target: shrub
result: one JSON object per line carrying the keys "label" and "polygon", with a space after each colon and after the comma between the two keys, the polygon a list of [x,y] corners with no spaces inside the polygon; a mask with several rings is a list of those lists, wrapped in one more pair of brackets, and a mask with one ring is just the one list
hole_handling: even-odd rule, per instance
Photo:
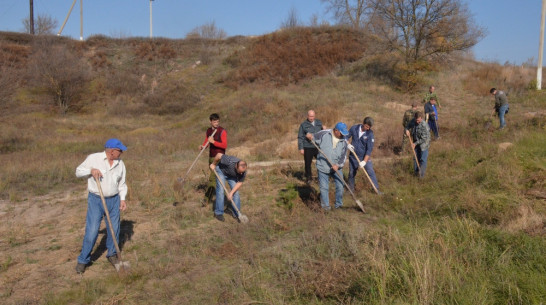
{"label": "shrub", "polygon": [[238,51],[225,61],[236,66],[236,72],[225,81],[230,85],[236,86],[241,84],[257,82],[272,83],[278,86],[284,86],[291,83],[295,84],[314,76],[327,74],[337,67],[342,65],[346,62],[351,62],[360,58],[366,47],[365,36],[360,32],[342,28],[296,28],[259,37],[246,49]]}
{"label": "shrub", "polygon": [[56,44],[49,38],[38,40],[33,47],[34,51],[31,59],[28,72],[33,84],[39,88],[50,97],[49,101],[53,103],[63,115],[70,110],[76,111],[80,109],[82,105],[80,103],[82,94],[89,76],[88,66],[81,59],[70,52],[64,45]]}

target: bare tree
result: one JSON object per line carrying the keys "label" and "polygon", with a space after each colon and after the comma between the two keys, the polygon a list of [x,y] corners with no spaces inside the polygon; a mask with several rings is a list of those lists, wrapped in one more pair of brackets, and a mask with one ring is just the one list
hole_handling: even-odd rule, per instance
{"label": "bare tree", "polygon": [[[48,15],[44,15],[42,14],[37,17],[34,22],[35,34],[38,35],[45,35],[54,34],[54,30],[58,24],[57,20]],[[30,33],[30,18],[28,17],[24,19],[22,21],[25,33]]]}
{"label": "bare tree", "polygon": [[375,25],[374,30],[387,45],[389,49],[396,51],[402,55],[406,64],[410,64],[439,55],[447,54],[451,52],[468,50],[477,43],[484,35],[484,30],[473,23],[472,16],[465,5],[459,0],[375,0],[375,10],[379,21]]}
{"label": "bare tree", "polygon": [[34,46],[34,53],[29,64],[29,74],[32,84],[51,97],[50,101],[54,103],[63,115],[72,109],[77,110],[80,105],[81,95],[84,91],[89,74],[89,67],[79,57],[72,53],[63,45],[56,45],[50,38],[46,39],[38,40]]}
{"label": "bare tree", "polygon": [[355,29],[362,29],[367,26],[367,22],[374,11],[372,0],[321,0],[321,2],[326,4],[326,11],[333,13],[335,19],[339,24],[348,25]]}
{"label": "bare tree", "polygon": [[292,7],[289,12],[287,17],[286,18],[281,24],[281,28],[283,29],[294,28],[299,26],[302,25],[299,19],[297,11],[295,7]]}
{"label": "bare tree", "polygon": [[216,39],[222,39],[226,38],[227,34],[224,30],[219,28],[215,25],[215,21],[212,21],[212,22],[205,24],[195,28],[188,33],[186,37],[189,38],[195,38]]}

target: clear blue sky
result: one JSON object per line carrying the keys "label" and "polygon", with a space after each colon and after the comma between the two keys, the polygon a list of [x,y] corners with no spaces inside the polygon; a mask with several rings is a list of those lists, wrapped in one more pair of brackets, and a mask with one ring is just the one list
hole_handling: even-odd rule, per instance
{"label": "clear blue sky", "polygon": [[[224,30],[229,36],[240,35],[259,35],[275,31],[287,17],[291,9],[295,9],[300,20],[307,24],[314,14],[321,20],[331,21],[331,16],[325,14],[325,7],[320,0],[156,0],[152,3],[153,9],[153,37],[182,38],[195,27],[214,21],[216,26]],[[473,50],[476,60],[495,61],[502,64],[506,62],[520,64],[534,58],[535,63],[538,57],[538,44],[540,24],[541,0],[465,0],[474,16],[476,23],[487,29],[487,35]],[[84,24],[84,38],[97,34],[118,37],[138,36],[149,37],[149,0],[83,0]],[[22,20],[29,14],[29,0],[0,0],[0,31],[23,31]],[[73,0],[34,0],[34,15],[45,14],[57,20],[60,28]],[[79,35],[79,0],[78,0],[62,34],[78,39]]]}

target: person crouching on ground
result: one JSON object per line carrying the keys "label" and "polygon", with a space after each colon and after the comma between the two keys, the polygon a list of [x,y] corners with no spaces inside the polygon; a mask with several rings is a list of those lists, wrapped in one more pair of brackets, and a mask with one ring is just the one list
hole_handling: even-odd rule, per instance
{"label": "person crouching on ground", "polygon": [[[374,144],[374,132],[370,129],[373,125],[373,120],[371,117],[367,117],[363,120],[363,124],[356,124],[350,128],[347,140],[352,139],[351,144],[348,144],[348,149],[352,152],[349,155],[349,168],[348,185],[354,192],[355,188],[355,177],[358,172],[359,167],[363,168],[368,174],[378,192],[379,192],[379,188],[375,172],[374,171],[372,162],[370,158]],[[352,153],[353,151],[358,157],[360,161],[359,163]]]}
{"label": "person crouching on ground", "polygon": [[[87,265],[91,260],[91,253],[98,236],[100,224],[105,212],[102,204],[99,190],[95,178],[99,179],[112,224],[113,230],[115,233],[115,237],[119,242],[120,222],[120,211],[125,211],[127,206],[125,199],[127,194],[126,175],[126,169],[124,163],[120,158],[121,154],[127,149],[120,140],[114,138],[108,140],[105,144],[105,151],[89,155],[82,164],[77,167],[76,172],[77,178],[86,177],[88,185],[88,202],[85,233],[81,252],[77,259],[76,269],[77,273],[83,273]],[[113,239],[108,228],[109,224],[105,220],[107,228],[107,235],[106,246],[108,250],[107,254],[107,258],[114,267],[119,263]]]}
{"label": "person crouching on ground", "polygon": [[[241,211],[240,196],[238,191],[242,186],[246,176],[247,166],[246,162],[233,156],[229,156],[224,154],[218,153],[210,165],[210,169],[215,171],[219,175],[216,179],[216,199],[215,203],[214,217],[220,221],[224,221],[224,190],[222,184],[218,178],[222,179],[223,184],[226,185],[226,180],[232,189],[228,193],[228,199],[234,201],[239,211]],[[231,213],[235,219],[239,219],[239,216],[236,211],[232,208]]]}
{"label": "person crouching on ground", "polygon": [[[313,134],[309,133],[306,136],[309,141],[314,141],[322,152],[319,152],[316,163],[318,175],[320,192],[321,204],[322,208],[327,211],[331,209],[329,203],[329,179],[331,176],[334,180],[336,192],[335,195],[335,208],[341,208],[343,204],[343,200],[344,183],[339,176],[343,177],[342,168],[346,162],[347,144],[345,137],[349,134],[345,123],[338,122],[333,129],[328,129],[317,132]],[[331,160],[332,164],[327,160]]]}

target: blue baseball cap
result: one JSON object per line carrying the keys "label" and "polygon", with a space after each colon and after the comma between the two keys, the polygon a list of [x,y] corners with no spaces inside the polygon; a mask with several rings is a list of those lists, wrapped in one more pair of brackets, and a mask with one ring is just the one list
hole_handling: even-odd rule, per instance
{"label": "blue baseball cap", "polygon": [[349,133],[347,129],[347,125],[346,124],[342,122],[338,122],[335,126],[335,130],[336,128],[342,135],[347,136]]}
{"label": "blue baseball cap", "polygon": [[105,144],[105,148],[116,148],[121,150],[122,151],[126,151],[127,149],[127,148],[120,140],[115,138],[110,138],[112,139],[107,140]]}

